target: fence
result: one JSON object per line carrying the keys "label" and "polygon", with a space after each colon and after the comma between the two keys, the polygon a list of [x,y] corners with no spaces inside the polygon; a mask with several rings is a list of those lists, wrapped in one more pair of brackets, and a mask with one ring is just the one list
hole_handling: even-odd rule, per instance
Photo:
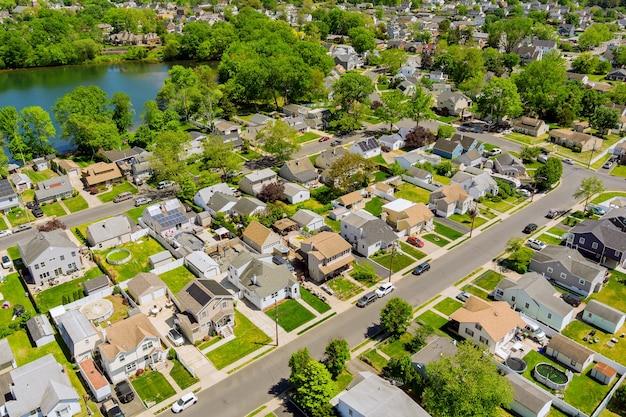
{"label": "fence", "polygon": [[404,181],[425,189],[432,192],[435,191],[440,188],[440,186],[435,184],[429,183],[427,182],[411,176],[409,175],[404,174],[403,173],[402,178]]}
{"label": "fence", "polygon": [[156,267],[149,272],[159,275],[177,268],[184,265],[184,258],[179,258],[167,264]]}

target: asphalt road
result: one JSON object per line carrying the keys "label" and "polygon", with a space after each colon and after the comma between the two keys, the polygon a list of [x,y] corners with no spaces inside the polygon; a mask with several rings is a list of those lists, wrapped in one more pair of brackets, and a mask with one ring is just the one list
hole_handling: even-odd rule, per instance
{"label": "asphalt road", "polygon": [[[331,338],[343,337],[353,346],[375,332],[380,311],[385,304],[382,300],[363,309],[353,308],[324,322],[314,329],[286,345],[282,346],[207,390],[198,393],[199,404],[185,412],[187,417],[203,417],[208,413],[222,417],[243,417],[287,388],[288,360],[293,351],[306,347],[314,357],[321,357],[325,346]],[[589,176],[590,172],[578,167],[566,166],[560,187],[501,222],[476,235],[469,241],[457,247],[444,256],[434,261],[429,272],[418,278],[412,277],[399,281],[394,295],[405,299],[414,305],[420,305],[468,274],[500,254],[511,237],[522,235],[521,231],[525,225],[532,222],[541,226],[547,223],[545,215],[549,209],[571,207],[576,203],[572,196],[582,179]],[[624,181],[604,175],[600,175],[607,189],[626,189]],[[165,415],[170,416],[169,410]]]}

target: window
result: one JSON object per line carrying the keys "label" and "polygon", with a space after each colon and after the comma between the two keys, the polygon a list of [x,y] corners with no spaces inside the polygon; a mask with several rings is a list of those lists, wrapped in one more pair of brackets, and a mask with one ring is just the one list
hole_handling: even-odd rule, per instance
{"label": "window", "polygon": [[120,362],[124,362],[125,360],[125,355],[121,354],[123,355],[120,355],[119,360]]}
{"label": "window", "polygon": [[475,326],[476,329],[480,331],[482,330],[482,326],[478,323],[476,323]]}
{"label": "window", "polygon": [[512,302],[515,302],[516,301],[516,297],[514,296],[512,296],[511,299]]}
{"label": "window", "polygon": [[525,303],[525,308],[528,309],[529,307],[529,303]]}
{"label": "window", "polygon": [[147,343],[143,345],[143,350],[145,351],[153,347],[153,343],[154,342],[151,341],[147,342]]}
{"label": "window", "polygon": [[572,361],[570,362],[572,366],[576,366],[577,364],[578,363],[574,360],[570,360]]}
{"label": "window", "polygon": [[565,279],[567,278],[567,274],[563,272],[560,273],[560,277],[561,279]]}
{"label": "window", "polygon": [[479,341],[484,344],[488,346],[489,346],[489,340],[485,338],[482,336],[480,336]]}
{"label": "window", "polygon": [[617,250],[615,252],[615,257],[617,258],[621,258],[622,254],[622,252]]}
{"label": "window", "polygon": [[552,267],[548,267],[547,269],[547,273],[550,274],[553,272],[553,268]]}
{"label": "window", "polygon": [[593,242],[591,246],[594,250],[598,248],[598,244],[597,242]]}
{"label": "window", "polygon": [[579,279],[579,281],[578,281],[580,285],[585,285],[586,281],[583,279]]}
{"label": "window", "polygon": [[474,332],[468,328],[465,328],[465,333],[472,337],[474,336]]}
{"label": "window", "polygon": [[60,260],[63,261],[65,260],[65,256],[64,255],[60,255]]}
{"label": "window", "polygon": [[579,244],[581,244],[581,245],[585,243],[585,239],[584,237],[580,237],[579,240]]}
{"label": "window", "polygon": [[39,268],[39,264],[35,264],[34,267],[37,271]]}
{"label": "window", "polygon": [[76,252],[74,251],[72,251],[71,254],[72,257],[75,257],[76,256]]}
{"label": "window", "polygon": [[129,372],[133,371],[136,367],[136,363],[134,362],[129,364],[128,363],[125,368],[127,372]]}

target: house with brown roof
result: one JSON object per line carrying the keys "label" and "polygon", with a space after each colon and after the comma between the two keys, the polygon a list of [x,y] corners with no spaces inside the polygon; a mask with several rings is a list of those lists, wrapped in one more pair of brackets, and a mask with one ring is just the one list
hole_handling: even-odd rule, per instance
{"label": "house with brown roof", "polygon": [[512,122],[512,129],[516,132],[535,137],[538,137],[548,132],[549,126],[542,120],[537,118],[525,117],[525,116],[517,119]]}
{"label": "house with brown roof", "polygon": [[138,370],[147,368],[152,365],[161,363],[165,358],[160,339],[159,334],[145,314],[139,313],[112,324],[105,329],[105,341],[98,346],[102,364],[107,375],[113,383],[117,383],[135,374]]}
{"label": "house with brown roof", "polygon": [[504,351],[503,347],[514,338],[518,330],[524,328],[526,324],[522,319],[519,313],[511,309],[507,303],[502,301],[489,302],[475,296],[470,296],[463,306],[451,315],[450,317],[454,325],[458,325],[458,334],[462,337],[472,341],[477,344],[486,346],[490,352],[502,357],[507,357],[508,353]]}
{"label": "house with brown roof", "polygon": [[122,174],[118,167],[115,163],[98,162],[98,163],[93,164],[82,170],[82,177],[83,181],[87,187],[92,187],[101,185],[105,185],[107,186],[117,182],[120,182],[123,178]]}
{"label": "house with brown roof", "polygon": [[274,248],[281,244],[280,236],[271,230],[255,220],[251,222],[243,232],[242,236],[245,243],[249,245],[252,249],[261,254],[270,254],[273,252]]}
{"label": "house with brown roof", "polygon": [[358,190],[353,192],[346,194],[340,197],[336,200],[336,204],[345,208],[351,211],[356,211],[364,208],[365,204],[365,200],[363,195],[361,191]]}
{"label": "house with brown roof", "polygon": [[466,213],[470,207],[472,199],[459,183],[453,182],[451,184],[444,186],[430,194],[429,201],[429,208],[435,211],[436,214],[441,217],[448,217],[456,213],[461,215]]}
{"label": "house with brown roof", "polygon": [[569,129],[554,129],[549,132],[550,141],[561,146],[571,149],[578,152],[583,152],[590,151],[595,149],[596,151],[601,149],[603,143],[602,139],[586,133],[573,131]]}
{"label": "house with brown roof", "polygon": [[593,351],[558,333],[555,333],[552,337],[546,347],[546,355],[551,357],[565,366],[581,373],[584,370],[593,362],[594,356]]}
{"label": "house with brown roof", "polygon": [[321,232],[303,241],[301,245],[301,250],[307,263],[310,277],[315,281],[319,283],[338,275],[349,268],[354,260],[351,250],[352,246],[338,234],[333,232]]}
{"label": "house with brown roof", "polygon": [[399,198],[382,206],[381,218],[387,222],[399,236],[407,236],[424,231],[432,230],[433,226],[433,222],[434,214],[422,203],[414,203],[404,199]]}

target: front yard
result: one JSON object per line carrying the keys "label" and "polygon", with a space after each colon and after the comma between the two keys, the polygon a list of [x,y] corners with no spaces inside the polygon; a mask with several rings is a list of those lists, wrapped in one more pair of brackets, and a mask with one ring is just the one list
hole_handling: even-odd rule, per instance
{"label": "front yard", "polygon": [[451,242],[438,235],[433,233],[428,233],[430,234],[422,235],[421,237],[426,240],[440,247],[444,247]]}
{"label": "front yard", "polygon": [[[607,344],[615,335],[607,333],[584,322],[579,320],[574,320],[561,332],[566,336],[587,347],[606,356],[607,357],[625,365],[626,365],[626,343],[620,339],[613,347],[609,347]],[[599,341],[593,342],[590,337],[588,342],[582,339],[595,329],[595,334],[593,338]],[[616,336],[626,332],[626,326],[624,326],[616,332]]]}
{"label": "front yard", "polygon": [[457,239],[463,236],[464,234],[454,229],[439,222],[435,221],[434,223],[435,227],[435,232],[438,234],[443,236],[448,239],[452,241]]}
{"label": "front yard", "polygon": [[169,374],[179,387],[184,390],[199,381],[175,358],[172,362],[173,366]]}
{"label": "front yard", "polygon": [[147,406],[151,406],[159,403],[175,395],[176,392],[164,376],[160,373],[156,371],[147,371],[141,375],[130,380],[134,389],[146,405]]}
{"label": "front yard", "polygon": [[474,223],[474,228],[478,228],[484,224],[488,221],[485,217],[477,216],[472,220],[470,215],[466,213],[462,215],[455,213],[448,218],[467,227],[471,228],[472,222]]}
{"label": "front yard", "polygon": [[13,227],[27,223],[34,220],[34,218],[28,209],[17,207],[10,210],[6,215],[7,220],[10,222]]}
{"label": "front yard", "polygon": [[297,301],[293,299],[287,299],[279,304],[275,307],[270,308],[265,311],[268,317],[277,322],[285,331],[289,332],[299,327],[305,323],[315,318],[314,314],[312,313]]}
{"label": "front yard", "polygon": [[124,192],[129,192],[135,195],[138,191],[137,188],[133,185],[126,181],[115,185],[108,191],[104,193],[99,194],[98,197],[104,203],[112,201],[120,194]]}
{"label": "front yard", "polygon": [[63,202],[67,209],[72,213],[80,211],[88,208],[88,204],[82,196],[79,194],[75,196],[64,200]]}
{"label": "front yard", "polygon": [[592,204],[599,204],[609,200],[616,197],[626,197],[626,192],[614,191],[608,191],[610,192],[605,192],[600,194],[591,201]]}
{"label": "front yard", "polygon": [[516,142],[528,145],[537,145],[543,142],[548,138],[548,134],[545,134],[538,137],[531,136],[516,132],[512,132],[505,135],[505,137]]}
{"label": "front yard", "polygon": [[129,250],[131,254],[131,258],[127,263],[120,265],[115,265],[109,264],[106,260],[106,256],[112,249],[94,252],[94,256],[98,259],[99,263],[106,269],[107,275],[115,282],[121,282],[132,278],[140,272],[148,272],[150,268],[148,257],[165,250],[157,241],[147,236],[138,241],[126,243],[117,247]]}
{"label": "front yard", "polygon": [[503,275],[495,271],[491,270],[487,270],[480,275],[476,280],[474,284],[488,291],[491,291],[495,289],[497,285],[504,277]]}
{"label": "front yard", "polygon": [[327,282],[328,286],[332,289],[336,296],[341,300],[347,300],[358,294],[361,290],[361,288],[346,278],[341,276],[332,279]]}
{"label": "front yard", "polygon": [[317,134],[313,132],[305,132],[300,135],[296,138],[296,142],[300,143],[304,143],[315,140],[321,137]]}
{"label": "front yard", "polygon": [[175,294],[184,288],[187,284],[193,280],[195,276],[184,266],[181,266],[170,271],[164,273],[159,276],[162,281],[167,285],[171,292]]}
{"label": "front yard", "polygon": [[457,310],[463,306],[463,303],[451,298],[445,298],[445,299],[436,304],[433,308],[442,313],[449,316]]}
{"label": "front yard", "polygon": [[616,176],[626,178],[626,165],[616,165],[612,170],[610,174],[614,176]]}
{"label": "front yard", "polygon": [[61,217],[67,214],[65,210],[61,205],[59,202],[52,202],[54,203],[50,203],[44,204],[40,206],[42,210],[45,215],[50,217],[53,216]]}
{"label": "front yard", "polygon": [[88,280],[96,277],[102,275],[102,271],[97,267],[95,267],[86,271],[82,277],[60,284],[36,294],[35,297],[35,301],[40,312],[45,313],[54,307],[74,301],[84,297],[82,283]]}
{"label": "front yard", "polygon": [[428,310],[417,317],[417,321],[422,324],[429,326],[435,330],[443,328],[448,322],[448,320],[436,313],[432,311]]}
{"label": "front yard", "polygon": [[29,298],[26,294],[26,289],[19,277],[18,273],[13,273],[6,276],[4,282],[0,284],[0,294],[2,294],[3,300],[9,303],[9,308],[0,309],[0,327],[8,326],[11,323],[13,315],[13,310],[16,305],[20,305],[24,306],[25,311],[31,314],[34,314],[35,310]]}
{"label": "front yard", "polygon": [[394,273],[402,270],[406,268],[415,262],[415,260],[408,256],[397,251],[392,256],[392,253],[378,253],[371,257],[371,259],[384,267],[384,268],[389,269]]}
{"label": "front yard", "polygon": [[423,259],[426,255],[426,254],[418,249],[409,244],[404,242],[400,242],[400,247],[402,251],[409,255],[417,260]]}
{"label": "front yard", "polygon": [[300,292],[302,300],[317,311],[318,313],[322,314],[330,310],[332,308],[328,304],[317,297],[308,290],[308,289],[301,287]]}
{"label": "front yard", "polygon": [[394,195],[398,198],[402,198],[416,203],[420,203],[428,204],[430,193],[429,191],[423,188],[418,187],[412,184],[406,183],[402,183],[396,190]]}

